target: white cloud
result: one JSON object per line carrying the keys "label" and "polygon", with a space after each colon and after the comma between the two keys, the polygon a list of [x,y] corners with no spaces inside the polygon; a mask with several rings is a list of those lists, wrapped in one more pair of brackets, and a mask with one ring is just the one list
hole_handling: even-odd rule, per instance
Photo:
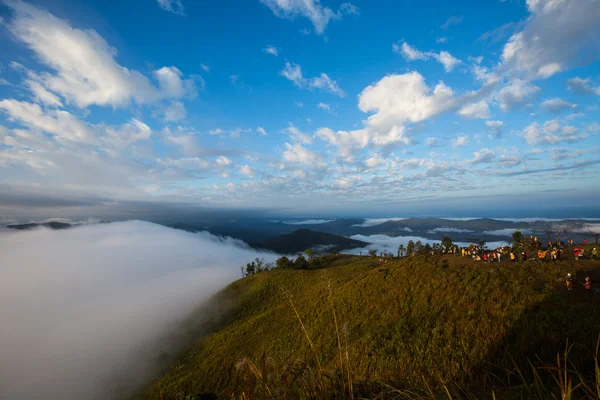
{"label": "white cloud", "polygon": [[466,136],[460,136],[458,137],[452,141],[452,146],[455,147],[460,147],[464,146],[469,143],[469,138]]}
{"label": "white cloud", "polygon": [[445,23],[441,25],[441,27],[443,30],[447,30],[451,26],[460,24],[463,21],[464,17],[465,16],[450,16]]}
{"label": "white cloud", "polygon": [[217,129],[211,130],[210,129],[209,134],[212,135],[220,135],[226,133],[223,129],[219,128],[215,128]]}
{"label": "white cloud", "polygon": [[[107,224],[93,224],[60,231],[43,229],[23,232],[1,232],[0,249],[4,261],[0,264],[0,317],[4,324],[0,336],[0,385],[3,395],[12,399],[68,398],[73,399],[115,398],[119,394],[132,392],[155,376],[157,351],[163,349],[171,355],[180,350],[172,343],[185,341],[186,329],[181,323],[194,312],[200,310],[218,290],[239,277],[239,266],[257,257],[263,257],[270,262],[275,260],[275,255],[254,251],[238,240],[217,237],[206,233],[193,234],[145,222],[118,222]],[[213,308],[201,312],[214,312]]]}
{"label": "white cloud", "polygon": [[267,134],[266,130],[262,127],[259,127],[255,130],[262,136],[267,136]]}
{"label": "white cloud", "polygon": [[170,122],[177,122],[183,120],[187,116],[186,110],[182,102],[178,101],[172,101],[163,111],[163,116],[165,121]]}
{"label": "white cloud", "polygon": [[335,94],[341,97],[345,97],[344,91],[338,86],[337,82],[333,80],[325,73],[321,73],[320,76],[311,78],[304,78],[300,65],[286,62],[284,68],[279,74],[291,81],[300,88],[317,89]]}
{"label": "white cloud", "polygon": [[469,119],[486,119],[490,117],[490,110],[487,102],[483,100],[482,101],[475,103],[466,104],[465,106],[460,109],[459,113],[461,117]]}
{"label": "white cloud", "polygon": [[232,160],[227,157],[223,156],[219,156],[216,160],[216,165],[221,168],[224,168],[229,167],[233,164]]}
{"label": "white cloud", "polygon": [[322,6],[319,0],[259,0],[264,4],[270,8],[275,15],[281,18],[295,19],[298,15],[307,18],[311,21],[317,34],[323,34],[329,22],[332,20],[340,19],[344,14],[359,14],[359,9],[351,3],[343,3],[337,12],[332,11],[330,8]]}
{"label": "white cloud", "polygon": [[321,128],[316,131],[316,136],[322,140],[330,144],[339,148],[340,154],[344,159],[350,159],[355,151],[366,147],[369,142],[369,133],[364,129],[352,131],[334,131],[328,128]]}
{"label": "white cloud", "polygon": [[448,39],[447,37],[439,37],[437,38],[436,39],[436,43],[445,43],[449,40]]}
{"label": "white cloud", "polygon": [[241,165],[243,166],[239,166],[238,169],[239,173],[247,177],[252,178],[256,175],[256,170],[248,165]]}
{"label": "white cloud", "polygon": [[32,79],[25,80],[25,85],[29,87],[29,90],[33,93],[35,102],[46,104],[44,105],[51,106],[62,107],[63,105],[59,97],[49,91],[39,82]]}
{"label": "white cloud", "polygon": [[322,110],[330,113],[331,112],[331,108],[329,104],[321,102],[316,106]]}
{"label": "white cloud", "polygon": [[557,120],[550,120],[541,125],[536,122],[531,124],[523,130],[522,134],[526,142],[531,145],[542,144],[554,144],[563,142],[572,143],[584,139],[590,135],[584,133],[580,133],[578,129],[572,126],[561,126]]}
{"label": "white cloud", "polygon": [[385,135],[389,135],[394,130],[401,131],[403,123],[410,122],[420,122],[455,106],[456,103],[453,90],[440,81],[432,90],[426,85],[422,76],[416,71],[400,75],[388,75],[375,84],[364,89],[359,96],[359,109],[364,112],[376,112],[368,118],[367,126]]}
{"label": "white cloud", "polygon": [[541,90],[539,87],[530,84],[522,80],[517,79],[503,87],[495,94],[495,98],[500,104],[502,110],[506,112],[510,111],[518,106],[528,102]]}
{"label": "white cloud", "polygon": [[312,137],[309,135],[301,131],[290,122],[288,127],[280,131],[287,135],[295,142],[303,144],[312,144]]}
{"label": "white cloud", "polygon": [[462,61],[452,56],[449,52],[445,51],[441,51],[439,54],[435,55],[434,56],[435,59],[442,64],[446,72],[451,72],[454,68],[457,64],[458,65],[462,63]]}
{"label": "white cloud", "polygon": [[474,157],[471,161],[472,165],[473,164],[489,163],[495,160],[495,153],[491,150],[487,148],[484,148],[479,151],[475,152],[474,153]]}
{"label": "white cloud", "polygon": [[428,52],[422,52],[412,47],[404,41],[401,46],[393,44],[392,48],[394,52],[402,55],[407,61],[422,60],[426,60],[433,58],[442,64],[446,72],[451,72],[456,65],[462,63],[462,61],[454,57],[446,51],[441,51],[440,53]]}
{"label": "white cloud", "polygon": [[184,7],[180,0],[157,0],[158,3],[160,7],[167,11],[171,12],[178,15],[185,15],[184,8]]}
{"label": "white cloud", "polygon": [[540,108],[545,111],[550,113],[554,113],[556,114],[562,112],[563,110],[575,108],[578,106],[568,102],[562,99],[558,98],[553,99],[549,99],[544,101],[540,104]]}
{"label": "white cloud", "polygon": [[271,55],[278,56],[278,51],[276,47],[272,46],[268,46],[264,48],[263,47],[263,52],[264,52]]}
{"label": "white cloud", "polygon": [[437,147],[439,144],[438,139],[433,137],[428,137],[427,139],[426,137],[425,144],[429,147]]}
{"label": "white cloud", "polygon": [[565,70],[570,66],[593,61],[600,56],[600,43],[597,39],[600,35],[600,10],[597,0],[527,0],[527,4],[530,14],[522,30],[512,35],[503,48],[502,57],[503,68],[531,79],[546,78]]}
{"label": "white cloud", "polygon": [[304,104],[301,102],[296,102],[294,103],[297,107],[302,108],[304,107]]}
{"label": "white cloud", "polygon": [[193,80],[183,80],[183,74],[175,67],[163,67],[152,73],[158,82],[158,87],[152,84],[148,78],[139,72],[122,67],[114,60],[118,52],[112,47],[94,30],[83,30],[71,27],[68,23],[37,7],[20,1],[12,1],[6,3],[14,12],[13,18],[5,25],[17,40],[27,45],[36,55],[39,61],[50,68],[53,72],[31,73],[29,78],[38,82],[47,91],[60,96],[68,103],[83,107],[95,104],[102,105],[122,106],[133,101],[140,104],[151,103],[170,98],[178,98],[195,95],[196,91]]}
{"label": "white cloud", "polygon": [[485,123],[488,129],[498,137],[502,136],[502,130],[504,126],[504,122],[500,121],[488,120],[489,121],[485,121]]}
{"label": "white cloud", "polygon": [[67,111],[51,110],[44,112],[40,106],[36,104],[7,99],[0,101],[0,110],[6,113],[9,120],[17,121],[33,129],[39,129],[43,131],[56,136],[59,140],[83,143],[91,143],[95,142],[94,134],[89,126],[79,120]]}
{"label": "white cloud", "polygon": [[200,66],[205,72],[209,73],[210,71],[210,67],[206,64],[200,64]]}
{"label": "white cloud", "polygon": [[283,158],[285,162],[300,164],[311,169],[323,169],[327,167],[327,165],[322,155],[318,153],[309,150],[305,148],[300,144],[293,144],[285,143],[285,150],[283,153]]}
{"label": "white cloud", "polygon": [[568,79],[567,84],[568,89],[573,91],[579,94],[586,95],[600,95],[600,86],[592,87],[590,78],[583,79],[579,77]]}

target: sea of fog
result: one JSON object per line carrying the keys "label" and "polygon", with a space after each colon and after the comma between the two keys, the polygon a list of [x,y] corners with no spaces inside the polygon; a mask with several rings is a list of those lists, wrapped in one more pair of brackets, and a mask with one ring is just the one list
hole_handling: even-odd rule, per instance
{"label": "sea of fog", "polygon": [[57,231],[42,228],[31,231],[0,231],[0,397],[13,400],[64,399],[112,399],[144,383],[156,373],[152,368],[164,337],[185,318],[227,284],[241,277],[240,267],[256,257],[263,257],[268,261],[275,261],[276,255],[251,250],[241,241],[220,238],[206,233],[195,234],[172,229],[146,222],[131,221],[106,224],[93,224]]}

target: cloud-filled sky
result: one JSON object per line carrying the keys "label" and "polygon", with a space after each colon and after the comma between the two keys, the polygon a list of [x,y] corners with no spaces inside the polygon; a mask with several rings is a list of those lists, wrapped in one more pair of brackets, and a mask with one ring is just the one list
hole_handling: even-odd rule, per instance
{"label": "cloud-filled sky", "polygon": [[[2,197],[0,208],[8,216],[17,208],[40,208],[33,200],[42,196],[64,204],[86,198],[104,204],[115,202],[185,202],[209,207],[264,208],[292,207],[302,211],[337,210],[367,210],[372,204],[395,205],[449,199],[467,205],[476,196],[540,198],[549,190],[580,194],[582,199],[599,193],[595,179],[599,173],[600,129],[600,0],[426,1],[399,5],[397,1],[285,0],[214,1],[158,0],[107,2],[0,0],[0,167],[0,191],[29,200],[11,205]],[[77,210],[76,203],[57,206]]]}
{"label": "cloud-filled sky", "polygon": [[61,231],[42,229],[31,231],[0,231],[0,318],[3,322],[0,332],[0,398],[32,400],[54,398],[85,399],[117,398],[156,375],[156,359],[162,351],[173,354],[173,340],[186,342],[178,325],[226,284],[241,277],[240,267],[257,257],[264,256],[267,261],[274,261],[275,255],[258,253],[237,240],[218,238],[207,233],[192,234],[145,222],[130,221],[107,224],[93,224]]}

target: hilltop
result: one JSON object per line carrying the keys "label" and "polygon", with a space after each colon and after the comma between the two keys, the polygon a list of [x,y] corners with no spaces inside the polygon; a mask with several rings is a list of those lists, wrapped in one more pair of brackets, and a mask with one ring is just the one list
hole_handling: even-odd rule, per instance
{"label": "hilltop", "polygon": [[[214,398],[201,393],[214,393],[220,398],[252,398],[349,398],[350,386],[355,396],[398,398],[454,398],[549,398],[567,388],[554,381],[559,371],[573,378],[573,385],[594,382],[594,356],[600,328],[600,295],[586,292],[580,284],[586,276],[591,276],[597,287],[600,282],[600,262],[588,261],[574,262],[568,250],[563,256],[565,260],[553,263],[528,262],[487,264],[456,256],[420,256],[386,259],[341,255],[323,257],[324,269],[312,271],[278,269],[246,277],[228,286],[215,297],[214,302],[227,308],[211,334],[197,339],[182,358],[139,397],[145,399],[158,399],[159,389],[164,400]],[[575,292],[566,292],[562,278],[567,272],[574,273],[577,281]],[[564,351],[569,345],[568,372],[557,368],[557,354],[561,357],[561,368],[565,366]],[[587,398],[588,389],[580,386],[574,390],[578,398]]]}

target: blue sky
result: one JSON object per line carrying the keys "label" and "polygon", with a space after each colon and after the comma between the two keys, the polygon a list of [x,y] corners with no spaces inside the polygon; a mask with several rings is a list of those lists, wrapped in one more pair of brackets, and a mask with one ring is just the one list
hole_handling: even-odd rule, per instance
{"label": "blue sky", "polygon": [[[549,191],[559,191],[556,197],[592,207],[598,194],[600,114],[600,0],[415,1],[257,0],[186,1],[160,0],[101,2],[58,1],[28,2],[1,0],[0,11],[0,188],[11,195],[0,201],[0,213],[5,219],[27,207],[27,198],[99,199],[103,202],[120,201],[183,202],[213,207],[294,209],[304,213],[369,212],[378,207],[389,212],[410,204],[470,204],[475,197],[501,205],[505,196],[543,203]],[[43,201],[30,206],[44,209]]]}

